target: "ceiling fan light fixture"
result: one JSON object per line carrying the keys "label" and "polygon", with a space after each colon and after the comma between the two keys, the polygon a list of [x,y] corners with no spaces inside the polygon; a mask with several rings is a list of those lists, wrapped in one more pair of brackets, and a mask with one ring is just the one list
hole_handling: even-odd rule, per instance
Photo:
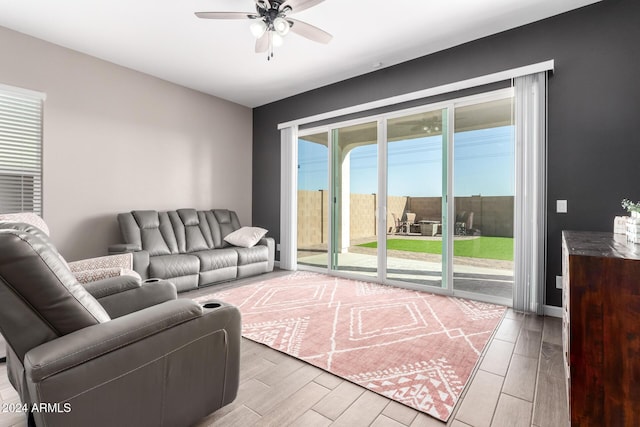
{"label": "ceiling fan light fixture", "polygon": [[282,36],[278,33],[277,32],[273,32],[272,35],[272,41],[273,47],[279,47],[283,45],[284,40]]}
{"label": "ceiling fan light fixture", "polygon": [[290,25],[288,21],[282,17],[278,17],[273,20],[273,25],[275,32],[281,36],[284,36],[288,33],[290,29]]}
{"label": "ceiling fan light fixture", "polygon": [[261,19],[256,19],[251,22],[249,28],[253,36],[257,39],[261,37],[262,37],[267,29],[267,26],[265,22]]}
{"label": "ceiling fan light fixture", "polygon": [[331,34],[303,21],[288,17],[288,14],[301,11],[317,5],[326,0],[253,0],[257,12],[194,12],[198,18],[215,20],[222,19],[247,19],[251,21],[249,27],[251,34],[256,38],[255,53],[267,52],[267,59],[270,60],[273,56],[273,48],[281,46],[284,41],[283,37],[287,35],[290,31],[307,39],[324,44],[329,43],[332,38]]}

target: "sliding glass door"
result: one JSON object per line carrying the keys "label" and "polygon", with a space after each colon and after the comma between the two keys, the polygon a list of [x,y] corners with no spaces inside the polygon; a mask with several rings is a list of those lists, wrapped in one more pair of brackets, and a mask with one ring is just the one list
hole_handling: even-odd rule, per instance
{"label": "sliding glass door", "polygon": [[324,268],[328,268],[329,214],[329,187],[328,166],[329,162],[328,147],[328,133],[326,131],[305,136],[298,139],[298,178],[297,201],[297,255],[298,263],[304,265]]}
{"label": "sliding glass door", "polygon": [[317,267],[340,274],[365,277],[369,280],[430,289],[450,294],[472,294],[502,302],[511,298],[513,283],[514,194],[515,182],[513,107],[512,90],[504,90],[496,93],[468,98],[326,126],[302,132],[298,140],[298,264]]}
{"label": "sliding glass door", "polygon": [[455,121],[453,179],[454,198],[453,257],[453,288],[457,290],[511,300],[513,288],[515,166],[515,152],[512,96],[502,99],[462,106],[455,108]]}
{"label": "sliding glass door", "polygon": [[446,182],[443,178],[443,149],[446,149],[446,123],[447,109],[439,109],[388,119],[387,124],[387,171],[387,198],[386,275],[388,279],[441,287],[443,258],[442,220],[443,194],[446,194]]}
{"label": "sliding glass door", "polygon": [[332,129],[331,154],[332,220],[331,269],[345,272],[377,277],[378,268],[377,248],[360,246],[377,238],[376,210],[377,206],[378,146],[377,121]]}

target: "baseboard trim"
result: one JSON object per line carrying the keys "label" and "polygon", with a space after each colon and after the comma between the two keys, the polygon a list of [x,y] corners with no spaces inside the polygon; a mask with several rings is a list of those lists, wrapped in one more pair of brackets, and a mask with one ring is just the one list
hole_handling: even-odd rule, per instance
{"label": "baseboard trim", "polygon": [[548,305],[544,305],[544,315],[546,316],[553,317],[562,318],[563,313],[562,312],[562,307],[552,306]]}

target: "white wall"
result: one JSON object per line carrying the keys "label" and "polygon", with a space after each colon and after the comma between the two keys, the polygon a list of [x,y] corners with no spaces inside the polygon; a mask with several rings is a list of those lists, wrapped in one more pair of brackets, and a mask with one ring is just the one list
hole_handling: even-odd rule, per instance
{"label": "white wall", "polygon": [[77,52],[0,27],[0,83],[47,93],[44,108],[43,149],[44,217],[50,228],[53,241],[67,259],[71,260],[106,254],[107,245],[120,241],[116,213],[137,209],[169,210],[186,207],[202,209],[225,208],[236,210],[242,223],[249,225],[251,220],[252,112],[249,108],[186,88]]}

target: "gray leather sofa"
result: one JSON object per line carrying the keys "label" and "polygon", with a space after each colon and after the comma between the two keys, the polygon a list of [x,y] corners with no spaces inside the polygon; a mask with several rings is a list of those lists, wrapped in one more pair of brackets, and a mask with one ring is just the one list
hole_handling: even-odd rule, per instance
{"label": "gray leather sofa", "polygon": [[[7,341],[8,376],[26,408],[45,408],[31,413],[31,420],[41,426],[189,426],[235,399],[239,382],[240,314],[237,308],[219,301],[202,306],[189,299],[176,299],[175,286],[165,281],[136,287],[123,276],[92,283],[89,290],[79,284],[47,236],[32,225],[0,222],[0,331]],[[153,286],[156,292],[139,292],[146,286]],[[164,301],[158,301],[158,294],[164,295]]]}
{"label": "gray leather sofa", "polygon": [[110,253],[134,252],[133,268],[144,278],[157,278],[169,280],[174,284],[179,292],[189,290],[219,282],[265,273],[273,270],[275,253],[275,242],[273,238],[263,237],[255,246],[248,248],[232,246],[223,240],[226,236],[241,227],[236,212],[224,209],[197,211],[193,209],[180,209],[175,211],[159,212],[151,210],[137,210],[117,215],[124,244],[113,245],[108,248]]}

